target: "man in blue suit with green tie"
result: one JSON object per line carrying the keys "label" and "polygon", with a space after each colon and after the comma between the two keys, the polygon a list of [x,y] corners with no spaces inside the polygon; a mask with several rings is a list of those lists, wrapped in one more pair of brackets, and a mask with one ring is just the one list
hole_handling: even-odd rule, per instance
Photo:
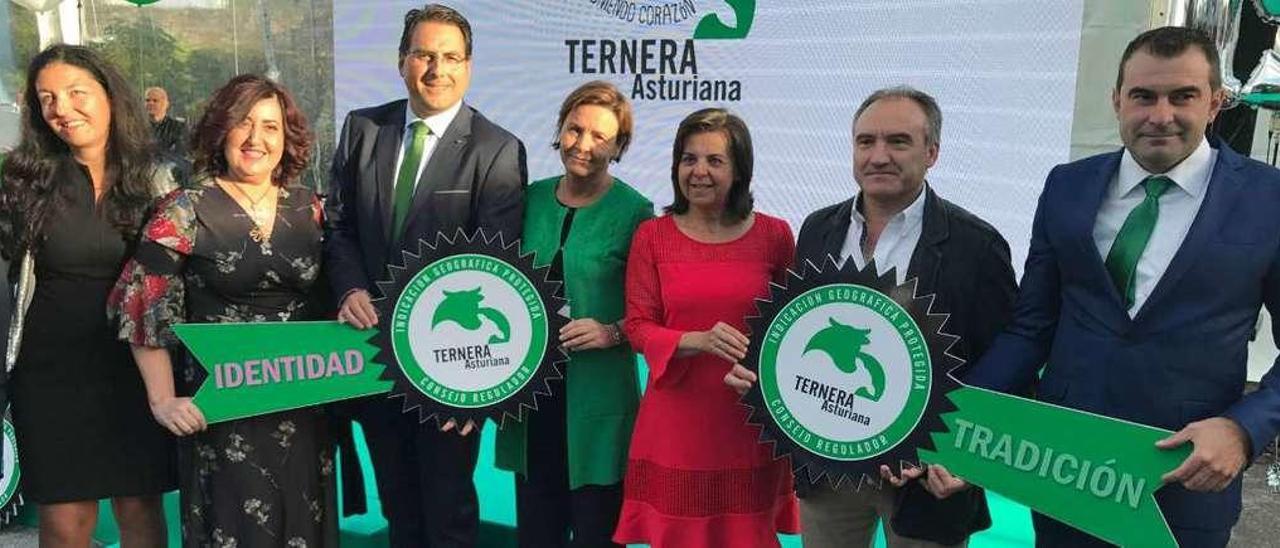
{"label": "man in blue suit with green tie", "polygon": [[[1192,443],[1193,453],[1168,475],[1156,498],[1181,546],[1225,547],[1241,509],[1241,470],[1275,437],[1280,426],[1280,374],[1274,366],[1254,393],[1244,395],[1248,343],[1261,305],[1280,313],[1280,170],[1241,156],[1204,133],[1224,101],[1216,45],[1199,31],[1166,26],[1135,37],[1123,55],[1112,99],[1125,149],[1055,167],[1048,176],[1037,208],[1029,252],[1012,321],[965,378],[971,384],[1022,394],[1035,385],[1035,396],[1043,401],[1176,431],[1157,446],[1165,450]],[[1090,546],[1104,543],[1038,513],[1033,516],[1038,546]]]}

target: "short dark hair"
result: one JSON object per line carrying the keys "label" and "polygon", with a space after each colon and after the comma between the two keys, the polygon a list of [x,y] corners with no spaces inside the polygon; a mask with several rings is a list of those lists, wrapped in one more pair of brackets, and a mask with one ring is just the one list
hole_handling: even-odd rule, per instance
{"label": "short dark hair", "polygon": [[753,148],[750,134],[746,124],[740,117],[722,108],[707,108],[691,113],[680,123],[674,140],[671,173],[674,202],[663,209],[668,214],[683,214],[689,210],[689,201],[682,193],[678,179],[678,172],[686,143],[691,136],[702,133],[721,132],[726,135],[734,174],[734,178],[728,194],[725,212],[730,219],[738,221],[746,219],[753,211],[754,201],[750,188],[753,171]]}
{"label": "short dark hair", "polygon": [[1146,31],[1133,39],[1123,52],[1119,65],[1115,89],[1119,91],[1123,84],[1125,66],[1134,54],[1141,51],[1156,57],[1167,59],[1179,56],[1192,47],[1199,49],[1205,57],[1210,67],[1210,87],[1214,92],[1222,88],[1221,64],[1217,46],[1210,37],[1201,30],[1184,27],[1167,26]]}
{"label": "short dark hair", "polygon": [[559,135],[565,121],[571,112],[579,106],[592,105],[607,108],[613,113],[618,122],[618,131],[615,138],[616,148],[612,161],[619,162],[631,142],[634,125],[632,109],[629,100],[611,83],[599,80],[583,84],[570,93],[563,102],[560,108],[556,124],[556,136],[552,143],[552,149],[560,149]]}
{"label": "short dark hair", "polygon": [[402,63],[409,52],[410,39],[417,25],[426,22],[436,22],[450,24],[458,28],[463,36],[465,47],[465,54],[469,59],[472,54],[472,31],[470,23],[461,13],[450,7],[440,4],[431,3],[419,8],[410,9],[405,15],[403,28],[399,47],[398,62]]}
{"label": "short dark hair", "polygon": [[940,145],[942,126],[942,113],[936,100],[928,94],[922,91],[906,85],[901,85],[877,90],[865,99],[855,112],[853,121],[855,125],[860,116],[874,103],[883,99],[906,99],[915,102],[921,109],[926,116],[925,145]]}
{"label": "short dark hair", "polygon": [[219,176],[225,174],[228,166],[224,150],[227,136],[231,128],[242,121],[260,100],[273,98],[279,102],[284,120],[284,147],[280,162],[272,172],[272,183],[282,186],[296,179],[305,169],[309,162],[313,139],[307,120],[286,88],[266,77],[250,74],[243,74],[233,78],[213,94],[192,134],[191,153],[195,171],[206,176]]}

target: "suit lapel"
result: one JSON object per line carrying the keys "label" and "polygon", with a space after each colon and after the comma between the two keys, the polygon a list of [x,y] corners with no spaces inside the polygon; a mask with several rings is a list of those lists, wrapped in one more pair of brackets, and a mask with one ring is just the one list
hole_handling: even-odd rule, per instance
{"label": "suit lapel", "polygon": [[375,179],[378,187],[377,198],[377,208],[382,224],[385,241],[390,242],[394,239],[391,231],[396,173],[396,160],[403,138],[405,114],[408,107],[406,101],[398,108],[390,109],[389,115],[380,125],[374,148],[375,160]]}
{"label": "suit lapel", "polygon": [[821,256],[814,258],[819,268],[826,268],[827,256],[832,257],[837,265],[841,264],[841,252],[850,227],[852,210],[856,201],[856,197],[847,200],[837,209],[835,218],[833,223],[829,224],[822,238]]}
{"label": "suit lapel", "polygon": [[1078,207],[1071,209],[1078,214],[1071,220],[1079,253],[1085,258],[1084,267],[1088,269],[1087,275],[1082,279],[1095,281],[1098,285],[1095,289],[1107,295],[1119,315],[1112,319],[1123,323],[1129,320],[1128,312],[1124,305],[1123,299],[1105,266],[1105,260],[1093,236],[1099,211],[1107,195],[1111,181],[1118,171],[1123,149],[1108,156],[1100,165],[1094,176],[1078,183],[1086,190],[1081,193],[1082,204]]}
{"label": "suit lapel", "polygon": [[1185,238],[1148,299],[1135,317],[1135,322],[1144,318],[1152,308],[1159,305],[1160,301],[1169,296],[1178,282],[1192,264],[1196,264],[1200,253],[1208,246],[1215,231],[1229,215],[1238,188],[1237,171],[1240,166],[1239,157],[1223,143],[1213,143],[1218,145],[1218,158],[1205,192],[1205,197]]}
{"label": "suit lapel", "polygon": [[[464,103],[451,123],[437,142],[417,183],[406,227],[406,234],[417,234],[420,220],[419,212],[426,208],[435,191],[470,190],[470,188],[453,188],[459,184],[457,170],[462,161],[463,153],[470,140],[472,116],[471,108]],[[434,234],[428,236],[434,238]]]}
{"label": "suit lapel", "polygon": [[925,189],[926,194],[924,207],[921,236],[912,254],[904,280],[917,279],[917,293],[925,292],[936,293],[937,272],[941,265],[941,245],[949,236],[949,225],[946,211],[942,202],[927,185]]}

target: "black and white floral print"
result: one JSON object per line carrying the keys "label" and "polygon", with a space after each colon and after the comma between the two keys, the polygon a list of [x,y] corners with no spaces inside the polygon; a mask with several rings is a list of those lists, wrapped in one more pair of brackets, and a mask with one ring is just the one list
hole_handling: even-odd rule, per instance
{"label": "black and white floral print", "polygon": [[[248,237],[253,225],[233,198],[211,181],[174,194],[161,203],[138,248],[145,261],[132,260],[114,294],[123,312],[121,333],[135,343],[156,346],[174,343],[171,328],[174,323],[271,322],[316,318],[311,289],[319,276],[320,234],[318,202],[310,191],[299,188],[280,189],[276,219],[269,240],[259,243]],[[338,545],[333,454],[326,429],[327,417],[317,409],[303,409],[211,425],[205,432],[184,439],[178,450],[184,546],[203,548],[255,548],[259,547],[320,548]],[[188,355],[181,363],[179,392],[190,396],[207,375]]]}

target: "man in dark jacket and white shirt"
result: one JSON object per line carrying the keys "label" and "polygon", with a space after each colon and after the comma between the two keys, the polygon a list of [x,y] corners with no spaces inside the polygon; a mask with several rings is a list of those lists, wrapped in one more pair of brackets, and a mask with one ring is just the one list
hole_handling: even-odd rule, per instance
{"label": "man in dark jacket and white shirt", "polygon": [[[857,193],[850,199],[814,212],[805,221],[798,237],[796,265],[801,270],[806,260],[821,268],[830,255],[839,266],[852,259],[860,269],[873,260],[879,274],[896,268],[897,283],[918,279],[917,294],[936,294],[934,309],[950,313],[947,331],[962,338],[951,352],[968,361],[980,355],[1008,318],[1016,289],[1007,243],[993,227],[958,206],[940,198],[926,183],[926,175],[939,156],[942,116],[936,101],[924,92],[904,86],[879,90],[870,95],[857,110],[853,122],[853,159]],[[880,486],[865,482],[860,490],[847,485],[837,490],[826,484],[811,485],[798,477],[805,548],[871,546],[877,523],[883,521],[890,548],[966,545],[969,534],[991,525],[983,491],[973,488],[939,499],[961,483],[939,465],[926,469],[880,470],[887,481]],[[755,374],[736,365],[724,381],[743,392],[755,381]]]}

